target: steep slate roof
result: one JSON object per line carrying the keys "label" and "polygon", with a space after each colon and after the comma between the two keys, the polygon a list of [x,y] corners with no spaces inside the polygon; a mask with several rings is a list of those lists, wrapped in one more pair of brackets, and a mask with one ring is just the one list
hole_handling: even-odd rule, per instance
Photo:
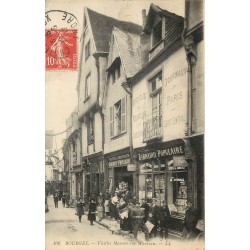
{"label": "steep slate roof", "polygon": [[135,34],[140,34],[142,31],[142,27],[136,24],[130,22],[120,21],[111,17],[106,16],[102,14],[96,12],[88,8],[87,9],[91,27],[93,33],[94,41],[96,46],[97,52],[108,52],[109,50],[109,43],[113,27],[114,26]]}
{"label": "steep slate roof", "polygon": [[160,7],[153,4],[151,4],[150,7],[149,12],[147,16],[147,20],[143,30],[145,32],[150,32],[150,30],[153,24],[155,17],[156,13],[157,14],[162,17],[163,16],[164,16],[176,24],[185,22],[184,21],[184,18],[180,16],[163,9],[160,8]]}
{"label": "steep slate roof", "polygon": [[124,31],[115,27],[114,26],[113,32],[121,59],[122,64],[124,68],[126,77],[128,78],[131,77],[137,73],[141,68],[140,44],[140,37],[139,35]]}

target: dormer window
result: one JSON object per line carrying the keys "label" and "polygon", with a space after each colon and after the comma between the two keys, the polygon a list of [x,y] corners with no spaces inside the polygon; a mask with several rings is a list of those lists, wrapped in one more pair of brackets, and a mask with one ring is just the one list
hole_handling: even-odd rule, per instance
{"label": "dormer window", "polygon": [[113,62],[110,68],[108,69],[109,73],[108,72],[109,80],[110,78],[113,85],[120,77],[121,75],[121,63],[120,58],[117,57]]}
{"label": "dormer window", "polygon": [[162,37],[162,21],[160,20],[157,25],[156,24],[153,28],[152,35],[153,36],[152,39],[152,46],[154,46],[159,42],[161,41]]}

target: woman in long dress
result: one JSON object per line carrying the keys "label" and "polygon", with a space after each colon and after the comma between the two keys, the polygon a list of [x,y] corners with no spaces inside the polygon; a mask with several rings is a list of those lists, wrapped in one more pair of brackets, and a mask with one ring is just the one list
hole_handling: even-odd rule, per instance
{"label": "woman in long dress", "polygon": [[89,206],[88,217],[89,222],[90,220],[90,225],[93,225],[93,221],[96,221],[96,207],[95,200],[93,199],[91,199]]}
{"label": "woman in long dress", "polygon": [[79,220],[80,223],[81,221],[82,216],[84,213],[84,208],[85,204],[83,203],[81,198],[80,198],[77,203],[76,208],[77,206],[77,213]]}

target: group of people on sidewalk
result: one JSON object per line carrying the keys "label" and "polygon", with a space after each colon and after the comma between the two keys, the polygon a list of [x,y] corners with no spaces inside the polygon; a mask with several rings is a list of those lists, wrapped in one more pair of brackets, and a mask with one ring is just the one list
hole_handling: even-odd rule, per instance
{"label": "group of people on sidewalk", "polygon": [[[144,197],[140,200],[133,194],[128,190],[126,192],[120,193],[116,190],[112,196],[107,190],[106,195],[101,194],[96,198],[97,208],[97,212],[99,220],[101,220],[105,217],[109,219],[117,221],[120,225],[120,229],[124,231],[128,231],[129,233],[133,233],[135,238],[137,238],[138,231],[141,230],[144,232],[146,240],[156,237],[158,233],[161,238],[168,239],[168,232],[170,217],[171,217],[169,208],[166,200],[161,201],[161,206],[157,205],[157,201],[154,197],[149,205]],[[184,225],[182,234],[182,238],[185,239],[189,237],[194,236],[194,232],[198,221],[198,214],[197,210],[193,207],[191,202],[188,202],[187,207],[185,213]]]}
{"label": "group of people on sidewalk", "polygon": [[61,193],[61,192],[57,190],[53,193],[54,205],[55,203],[55,208],[58,208],[58,202],[61,201],[62,201],[63,207],[69,207],[70,205],[69,203],[70,199],[70,195],[67,193]]}
{"label": "group of people on sidewalk", "polygon": [[[88,219],[91,225],[98,219],[100,222],[104,217],[112,221],[119,223],[120,229],[134,235],[134,238],[137,238],[138,232],[140,230],[144,231],[146,241],[157,236],[158,231],[160,237],[167,239],[168,235],[169,221],[171,216],[166,199],[162,201],[161,206],[157,205],[157,200],[153,197],[151,204],[147,203],[145,198],[138,200],[136,196],[132,194],[128,191],[124,193],[115,192],[112,196],[108,191],[104,196],[101,192],[97,198],[90,198],[88,206]],[[182,234],[183,239],[194,237],[194,231],[199,218],[196,210],[189,201],[185,213],[184,226]],[[78,198],[76,205],[76,213],[80,223],[84,213],[85,205],[82,199]],[[58,195],[55,193],[54,198],[56,209],[58,206]],[[65,198],[62,196],[63,207],[65,207]]]}

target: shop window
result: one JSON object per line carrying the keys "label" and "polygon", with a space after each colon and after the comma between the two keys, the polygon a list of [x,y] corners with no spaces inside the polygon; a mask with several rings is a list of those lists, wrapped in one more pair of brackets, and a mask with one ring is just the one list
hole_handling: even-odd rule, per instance
{"label": "shop window", "polygon": [[86,77],[85,82],[85,100],[89,98],[90,96],[90,87],[91,79],[91,75],[90,74]]}
{"label": "shop window", "polygon": [[123,98],[114,104],[114,106],[110,107],[110,137],[112,137],[120,135],[122,133],[126,132],[126,97]]}
{"label": "shop window", "polygon": [[184,213],[187,205],[187,173],[186,171],[184,172],[177,172],[169,173],[168,176],[167,180],[168,192],[168,203],[170,206],[170,210],[172,210],[172,212],[183,213]]}
{"label": "shop window", "polygon": [[85,47],[85,62],[89,57],[91,52],[90,45],[90,41],[88,41]]}

